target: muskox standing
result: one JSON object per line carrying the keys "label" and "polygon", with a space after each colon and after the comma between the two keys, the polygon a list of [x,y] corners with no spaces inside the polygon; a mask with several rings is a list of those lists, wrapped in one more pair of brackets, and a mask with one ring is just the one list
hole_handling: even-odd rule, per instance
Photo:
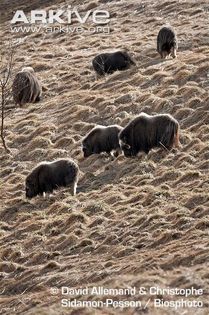
{"label": "muskox standing", "polygon": [[141,113],[138,117],[134,119],[120,132],[119,136],[121,147],[126,157],[132,156],[136,156],[138,152],[142,151],[148,154],[151,149],[155,147],[162,147],[165,149],[169,150],[174,146],[178,147],[179,143],[179,124],[171,115],[167,114],[153,115],[153,116],[143,113]]}
{"label": "muskox standing", "polygon": [[170,27],[164,27],[160,29],[160,30],[157,37],[157,52],[162,56],[160,57],[164,59],[171,54],[172,58],[176,58],[176,52],[178,48],[177,38],[174,30]]}
{"label": "muskox standing", "polygon": [[31,67],[26,67],[21,70],[21,71],[17,73],[14,79],[12,89],[14,102],[19,105],[21,106],[26,103],[34,103],[40,101],[41,93],[41,87],[39,82],[35,75],[34,69]]}
{"label": "muskox standing", "polygon": [[93,154],[98,154],[104,152],[108,154],[112,153],[112,151],[115,151],[115,156],[116,156],[121,152],[120,148],[118,135],[119,133],[122,129],[122,127],[117,125],[111,125],[106,127],[104,126],[97,126],[91,130],[83,140],[82,143],[82,147],[84,155],[84,157],[87,157]]}
{"label": "muskox standing", "polygon": [[110,53],[103,53],[96,56],[92,61],[93,67],[97,74],[101,76],[107,74],[111,74],[116,71],[119,70],[124,70],[129,69],[131,65],[135,65],[135,63],[128,53],[125,51],[116,51],[118,52]]}
{"label": "muskox standing", "polygon": [[61,187],[65,187],[70,186],[72,195],[75,195],[77,186],[79,169],[77,165],[73,160],[69,159],[62,159],[52,162],[43,162],[33,169],[31,173],[27,176],[26,181],[26,198],[32,198],[38,195],[42,195],[46,193],[52,193],[54,189]]}

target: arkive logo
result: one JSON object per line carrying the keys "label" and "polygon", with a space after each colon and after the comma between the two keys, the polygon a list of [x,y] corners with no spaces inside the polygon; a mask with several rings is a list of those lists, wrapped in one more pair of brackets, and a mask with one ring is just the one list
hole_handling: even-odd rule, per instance
{"label": "arkive logo", "polygon": [[55,33],[101,33],[110,33],[110,29],[109,25],[110,19],[110,13],[106,10],[89,10],[85,12],[82,11],[82,13],[76,8],[71,9],[71,6],[68,6],[69,9],[64,10],[60,9],[54,10],[34,10],[30,11],[30,14],[26,16],[25,12],[22,10],[17,10],[14,15],[11,21],[11,25],[10,29],[12,33],[16,32],[33,33],[39,32]]}
{"label": "arkive logo", "polygon": [[89,10],[83,14],[82,14],[75,8],[71,9],[65,10],[57,9],[59,10],[32,10],[30,13],[30,18],[27,18],[23,10],[17,10],[14,15],[11,21],[11,24],[15,24],[19,22],[27,24],[33,24],[37,23],[50,24],[56,23],[63,24],[67,24],[65,23],[71,24],[73,20],[79,22],[80,24],[84,24],[88,22],[88,21],[92,21],[94,24],[98,24],[102,25],[110,23],[110,13],[106,10]]}

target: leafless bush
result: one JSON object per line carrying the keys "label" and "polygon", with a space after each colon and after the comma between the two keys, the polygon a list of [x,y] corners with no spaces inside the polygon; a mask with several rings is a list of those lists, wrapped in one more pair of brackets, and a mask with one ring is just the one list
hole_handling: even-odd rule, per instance
{"label": "leafless bush", "polygon": [[5,48],[0,51],[0,89],[1,97],[0,95],[1,116],[1,122],[0,135],[2,142],[4,148],[7,153],[11,153],[8,147],[7,146],[5,136],[5,115],[6,107],[10,99],[11,95],[11,82],[13,63],[14,51],[14,47],[10,44],[9,43],[9,47],[3,47]]}

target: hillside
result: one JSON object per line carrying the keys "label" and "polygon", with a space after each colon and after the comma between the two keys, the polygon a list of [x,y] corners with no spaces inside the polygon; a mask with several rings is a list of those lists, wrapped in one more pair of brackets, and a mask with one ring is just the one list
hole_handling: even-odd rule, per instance
{"label": "hillside", "polygon": [[[5,43],[11,38],[19,43],[15,52],[14,74],[24,66],[33,66],[44,88],[43,97],[40,103],[26,105],[9,110],[5,121],[7,143],[11,151],[8,156],[0,145],[0,291],[0,314],[49,315],[67,314],[80,315],[122,314],[127,315],[145,314],[154,315],[174,314],[209,315],[209,310],[209,170],[209,4],[207,0],[139,1],[98,0],[94,1],[23,1],[21,8],[28,12],[32,9],[67,8],[68,4],[77,5],[81,12],[94,8],[107,10],[111,13],[110,34],[102,33],[91,34],[79,33],[10,33],[10,21],[19,4],[18,0],[4,1],[0,8],[4,12],[0,27],[0,37]],[[179,121],[181,129],[180,140],[182,148],[166,152],[161,149],[151,151],[148,156],[144,155],[128,159],[121,155],[113,161],[102,155],[94,155],[84,160],[81,148],[81,139],[96,124],[108,125],[116,123],[123,126],[142,111],[149,114],[169,113]],[[140,300],[144,306],[150,297],[148,308],[124,308],[72,309],[61,307],[61,294],[51,294],[52,288],[59,288],[63,286],[75,288],[101,286],[109,288],[142,287],[201,288],[205,294],[195,299],[204,303],[204,308],[192,309],[153,308],[153,300],[156,296],[127,296],[128,300]],[[78,185],[78,194],[73,198],[67,189],[58,190],[50,197],[26,200],[24,182],[28,173],[41,161],[50,161],[62,157],[72,157],[80,166],[80,179]],[[92,58],[100,52],[106,52],[127,48],[137,61],[137,67],[96,80],[91,65]],[[161,26],[168,23],[175,28],[180,43],[176,59],[161,60],[156,50],[156,37]],[[80,300],[103,300],[107,297],[78,295]],[[182,297],[165,296],[169,300],[178,300]]]}

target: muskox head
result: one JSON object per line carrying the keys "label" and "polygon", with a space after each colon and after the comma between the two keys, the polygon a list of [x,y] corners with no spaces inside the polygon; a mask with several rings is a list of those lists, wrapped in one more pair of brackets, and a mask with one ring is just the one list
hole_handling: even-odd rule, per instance
{"label": "muskox head", "polygon": [[28,72],[32,74],[35,74],[35,72],[33,68],[29,66],[25,67],[23,67],[21,71],[22,72]]}
{"label": "muskox head", "polygon": [[93,154],[93,152],[91,148],[88,144],[87,142],[83,141],[82,145],[83,155],[84,153],[84,158],[86,158]]}
{"label": "muskox head", "polygon": [[120,135],[120,146],[126,158],[127,157],[131,157],[136,155],[136,151],[135,153],[133,146],[132,148],[131,144],[129,144],[127,138],[124,136]]}
{"label": "muskox head", "polygon": [[39,190],[37,174],[31,173],[26,179],[25,188],[26,194],[26,198],[32,198],[38,195],[39,194]]}
{"label": "muskox head", "polygon": [[126,60],[127,64],[132,65],[134,65],[135,67],[136,64],[132,57],[127,53],[129,52],[123,51],[123,55],[125,60]]}

